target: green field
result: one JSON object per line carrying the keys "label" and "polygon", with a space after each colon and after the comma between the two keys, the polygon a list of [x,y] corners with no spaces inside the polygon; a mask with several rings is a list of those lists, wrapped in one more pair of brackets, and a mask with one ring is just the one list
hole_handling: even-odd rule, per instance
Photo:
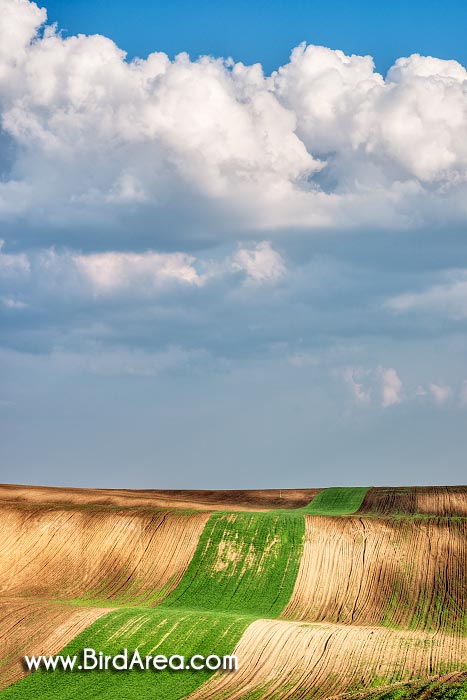
{"label": "green field", "polygon": [[302,554],[305,527],[303,516],[285,517],[271,513],[217,513],[210,518],[203,532],[195,554],[180,584],[162,605],[194,609],[220,610],[264,617],[277,617],[288,603],[293,590]]}
{"label": "green field", "polygon": [[360,507],[367,491],[369,487],[331,487],[319,492],[308,505],[300,509],[300,512],[312,515],[325,515],[334,516],[349,515],[355,513]]}
{"label": "green field", "polygon": [[[63,654],[78,655],[87,647],[114,655],[127,648],[130,653],[137,647],[141,656],[163,654],[167,656],[178,654],[189,657],[195,654],[207,655],[214,653],[220,656],[230,654],[244,630],[251,620],[246,616],[172,609],[158,608],[123,609],[113,612],[97,621],[77,637],[63,650]],[[6,700],[40,698],[46,700],[68,700],[101,698],[105,700],[175,700],[191,692],[212,675],[209,671],[115,671],[47,672],[40,670],[3,691],[2,695]]]}

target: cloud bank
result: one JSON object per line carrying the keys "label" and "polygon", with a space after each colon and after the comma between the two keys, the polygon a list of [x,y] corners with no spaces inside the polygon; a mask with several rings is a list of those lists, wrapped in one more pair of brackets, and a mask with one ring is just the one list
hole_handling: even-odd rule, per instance
{"label": "cloud bank", "polygon": [[103,231],[122,231],[126,246],[143,234],[159,243],[174,240],[186,242],[204,236],[214,240],[222,236],[267,229],[280,230],[292,227],[307,231],[361,227],[405,229],[464,219],[467,196],[467,134],[466,69],[457,62],[415,55],[397,60],[385,78],[376,72],[371,56],[347,56],[341,51],[303,44],[293,50],[288,64],[265,76],[259,64],[248,66],[224,58],[178,56],[172,61],[162,52],[128,62],[123,51],[104,35],[63,37],[57,28],[46,25],[46,11],[28,0],[1,0],[0,98],[2,173],[0,188],[0,222],[21,222],[23,229],[57,231],[68,244],[83,229],[96,236]]}

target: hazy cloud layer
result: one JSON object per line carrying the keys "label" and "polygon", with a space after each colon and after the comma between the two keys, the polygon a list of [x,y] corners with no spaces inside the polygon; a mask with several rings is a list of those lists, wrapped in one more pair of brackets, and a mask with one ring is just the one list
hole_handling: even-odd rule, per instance
{"label": "hazy cloud layer", "polygon": [[386,304],[387,308],[399,313],[408,312],[419,312],[445,316],[458,321],[467,317],[467,270],[455,270],[447,271],[441,276],[443,281],[420,291],[398,295],[388,300]]}

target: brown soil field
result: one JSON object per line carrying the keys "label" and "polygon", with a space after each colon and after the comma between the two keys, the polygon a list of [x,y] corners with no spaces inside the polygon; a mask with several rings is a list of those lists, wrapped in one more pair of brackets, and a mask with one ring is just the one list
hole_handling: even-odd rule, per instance
{"label": "brown soil field", "polygon": [[24,502],[41,504],[82,505],[133,507],[173,508],[205,510],[265,511],[276,508],[292,509],[306,506],[321,489],[289,489],[227,490],[143,490],[89,489],[4,485],[0,485],[0,502]]}
{"label": "brown soil field", "polygon": [[307,624],[273,620],[258,620],[248,627],[233,653],[237,655],[239,663],[237,672],[230,674],[218,674],[191,695],[189,700],[235,700],[248,697],[275,698],[299,700],[313,698],[324,698],[344,692],[355,692],[376,683],[382,684],[428,677],[446,672],[450,667],[454,670],[467,669],[467,639],[430,633],[389,630],[384,628],[321,624]]}
{"label": "brown soil field", "polygon": [[51,598],[55,600],[88,599],[154,604],[158,602],[177,585],[192,558],[209,513],[169,511],[146,512],[137,510],[68,509],[19,503],[15,506],[4,503],[0,510],[0,595]]}
{"label": "brown soil field", "polygon": [[369,489],[363,501],[358,513],[372,513],[380,515],[409,514],[431,514],[443,516],[454,516],[467,517],[467,486],[448,486],[446,487],[399,487],[395,488],[377,487]]}
{"label": "brown soil field", "polygon": [[419,519],[403,518],[337,518],[306,515],[306,531],[303,555],[293,595],[281,617],[317,622],[322,621],[354,625],[376,624],[406,628],[417,628],[463,635],[467,634],[467,611],[465,605],[467,598],[467,521],[436,518]]}
{"label": "brown soil field", "polygon": [[77,607],[38,600],[0,596],[0,690],[20,679],[26,674],[20,659],[25,655],[56,654],[70,641],[102,615],[109,611],[104,608]]}

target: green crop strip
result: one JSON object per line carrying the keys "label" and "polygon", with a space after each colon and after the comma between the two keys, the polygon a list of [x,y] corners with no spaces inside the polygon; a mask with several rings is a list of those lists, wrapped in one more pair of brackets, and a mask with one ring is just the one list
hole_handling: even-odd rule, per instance
{"label": "green crop strip", "polygon": [[319,492],[308,505],[296,511],[312,515],[338,516],[354,514],[360,507],[367,492],[370,487],[331,487]]}
{"label": "green crop strip", "polygon": [[164,606],[186,607],[194,609],[220,610],[253,615],[257,617],[276,617],[283,611],[291,596],[297,575],[302,553],[305,525],[303,516],[282,517],[278,514],[268,513],[215,513],[209,520],[204,530],[195,554],[180,584],[164,602]]}
{"label": "green crop strip", "polygon": [[[236,643],[252,619],[247,616],[163,609],[159,606],[152,609],[145,608],[120,610],[113,612],[97,621],[72,641],[61,653],[67,655],[80,655],[84,648],[92,648],[114,656],[127,647],[130,655],[136,648],[142,656],[163,654],[167,656],[180,653],[187,659],[196,654],[207,656],[214,653],[220,656],[231,654]],[[2,696],[7,700],[22,700],[34,698],[48,700],[93,700],[97,698],[104,700],[153,700],[157,698],[168,700],[176,700],[192,692],[213,674],[208,671],[144,671],[136,670],[118,672],[114,670],[71,672],[58,671],[52,672],[38,671],[3,691]]]}

